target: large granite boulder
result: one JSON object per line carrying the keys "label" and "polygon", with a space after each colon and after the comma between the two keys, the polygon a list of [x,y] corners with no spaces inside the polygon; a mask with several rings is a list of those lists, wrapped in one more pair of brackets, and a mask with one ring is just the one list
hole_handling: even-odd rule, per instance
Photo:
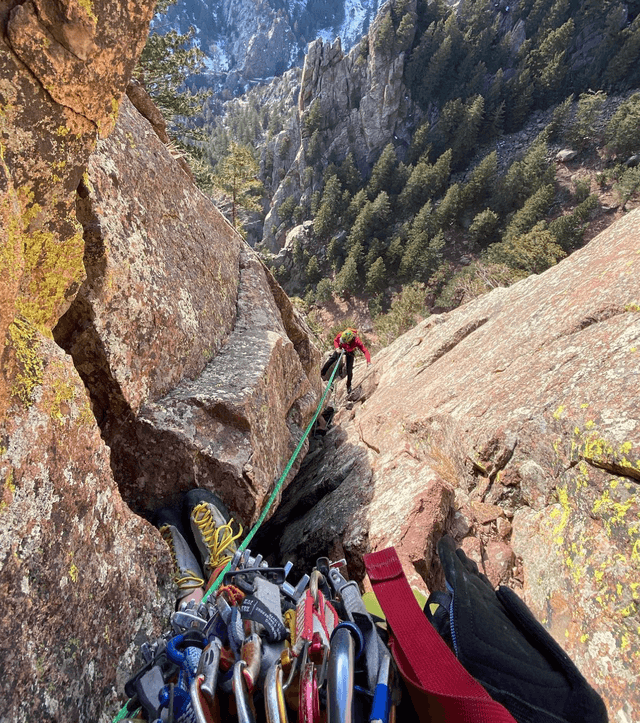
{"label": "large granite boulder", "polygon": [[443,582],[433,549],[443,530],[451,531],[463,548],[483,568],[494,584],[509,583],[518,591],[607,702],[611,720],[631,721],[640,719],[638,638],[640,587],[640,422],[637,406],[640,341],[639,249],[640,210],[635,210],[552,269],[505,289],[498,289],[447,314],[430,317],[375,356],[371,368],[356,365],[352,398],[345,401],[324,441],[325,452],[287,492],[282,504],[295,513],[290,517],[273,516],[282,557],[311,559],[330,550],[345,553],[357,575],[360,554],[394,544],[414,585],[424,588]]}

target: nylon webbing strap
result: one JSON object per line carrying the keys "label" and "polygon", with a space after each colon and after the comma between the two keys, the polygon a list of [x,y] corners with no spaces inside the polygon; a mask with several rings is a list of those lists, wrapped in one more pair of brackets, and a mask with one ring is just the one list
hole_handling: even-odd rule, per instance
{"label": "nylon webbing strap", "polygon": [[[273,490],[261,514],[251,530],[237,549],[242,552],[247,548],[262,523],[267,515],[295,461],[305,441],[312,429],[321,411],[325,400],[329,392],[334,379],[339,367],[344,351],[341,350],[339,357],[334,367],[313,417],[307,427],[288,463]],[[231,560],[220,573],[203,597],[203,601],[206,601],[209,597],[221,584],[225,574],[230,570],[231,564]]]}
{"label": "nylon webbing strap", "polygon": [[510,713],[500,704],[492,699],[484,688],[467,672],[429,622],[415,599],[404,573],[395,549],[391,547],[381,551],[364,555],[364,563],[378,601],[385,615],[392,632],[391,646],[398,668],[409,685],[415,707],[422,721],[445,721],[449,723],[516,723]]}

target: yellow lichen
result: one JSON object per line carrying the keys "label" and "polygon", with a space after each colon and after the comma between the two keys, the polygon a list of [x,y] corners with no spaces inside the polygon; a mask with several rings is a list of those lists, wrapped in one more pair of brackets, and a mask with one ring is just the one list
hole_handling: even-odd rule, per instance
{"label": "yellow lichen", "polygon": [[90,19],[95,23],[97,23],[97,17],[94,12],[93,3],[89,0],[78,0],[78,4],[87,14]]}
{"label": "yellow lichen", "polygon": [[26,407],[33,403],[35,391],[42,383],[44,368],[44,363],[40,353],[40,343],[36,329],[30,322],[24,319],[16,318],[9,327],[8,334],[17,359],[19,368],[11,391],[13,396],[18,397]]}
{"label": "yellow lichen", "polygon": [[37,230],[27,235],[27,242],[25,246],[25,272],[29,273],[30,281],[28,288],[29,295],[18,300],[16,304],[17,309],[22,316],[32,322],[43,334],[50,335],[49,327],[64,299],[65,295],[72,283],[80,281],[84,276],[83,254],[84,248],[82,233],[78,232],[70,238],[60,242],[52,232]]}
{"label": "yellow lichen", "polygon": [[554,419],[559,419],[566,408],[562,405],[557,408],[553,414]]}
{"label": "yellow lichen", "polygon": [[53,398],[51,401],[50,412],[52,418],[59,422],[63,422],[65,418],[63,411],[63,405],[67,405],[75,399],[76,388],[73,384],[57,377],[51,385]]}
{"label": "yellow lichen", "polygon": [[72,581],[72,582],[76,583],[78,579],[79,571],[75,563],[72,563],[70,567],[68,572],[69,576]]}
{"label": "yellow lichen", "polygon": [[564,539],[561,534],[564,530],[567,524],[571,510],[569,503],[567,486],[563,487],[557,487],[556,489],[559,501],[562,509],[560,521],[553,531],[554,541],[559,545],[563,543]]}

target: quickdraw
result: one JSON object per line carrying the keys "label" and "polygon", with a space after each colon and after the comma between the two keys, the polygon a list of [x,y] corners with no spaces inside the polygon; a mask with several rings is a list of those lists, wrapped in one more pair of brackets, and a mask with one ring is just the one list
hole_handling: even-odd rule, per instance
{"label": "quickdraw", "polygon": [[[366,683],[368,677],[366,647],[379,644],[387,651],[374,628],[374,638],[366,635],[372,631],[353,622],[355,608],[367,611],[361,599],[354,601],[356,586],[335,573],[343,561],[333,564],[321,557],[311,574],[304,576],[306,587],[298,593],[294,608],[292,587],[286,580],[286,574],[276,573],[248,552],[236,557],[230,578],[242,586],[242,595],[230,594],[228,588],[220,589],[214,604],[186,604],[172,615],[170,630],[154,642],[143,646],[146,664],[126,685],[148,723],[172,720],[176,723],[218,723],[232,715],[241,723],[265,720],[269,723],[287,723],[290,719],[303,723],[353,723],[356,719],[354,702],[359,695],[361,702],[358,710],[367,709],[366,720],[386,723],[390,720],[391,694],[394,679],[390,655],[381,655],[374,694],[368,694]],[[365,686],[355,684],[360,677]],[[344,590],[344,597],[334,590]]]}

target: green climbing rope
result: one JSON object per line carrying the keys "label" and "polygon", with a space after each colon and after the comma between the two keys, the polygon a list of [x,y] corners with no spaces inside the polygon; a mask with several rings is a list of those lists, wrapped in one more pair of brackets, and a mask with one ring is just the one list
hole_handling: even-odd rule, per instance
{"label": "green climbing rope", "polygon": [[[238,548],[241,552],[246,549],[266,517],[299,454],[304,443],[311,431],[321,411],[325,400],[332,386],[336,374],[345,351],[341,350],[314,415],[297,445],[289,461],[274,488],[260,516],[248,534]],[[218,589],[225,575],[231,567],[231,560],[220,573],[203,597],[204,603],[212,593]],[[118,723],[130,714],[128,708],[129,700],[113,719],[113,723]]]}
{"label": "green climbing rope", "polygon": [[[338,360],[335,365],[320,401],[314,415],[306,429],[291,457],[274,488],[261,514],[249,533],[238,547],[238,551],[242,552],[246,549],[266,517],[272,505],[281,489],[288,474],[296,460],[304,443],[311,431],[321,411],[325,400],[330,390],[341,361],[344,351],[341,350]],[[218,589],[225,575],[230,569],[232,562],[230,561],[220,573],[203,597],[203,603],[207,600],[210,595]]]}

